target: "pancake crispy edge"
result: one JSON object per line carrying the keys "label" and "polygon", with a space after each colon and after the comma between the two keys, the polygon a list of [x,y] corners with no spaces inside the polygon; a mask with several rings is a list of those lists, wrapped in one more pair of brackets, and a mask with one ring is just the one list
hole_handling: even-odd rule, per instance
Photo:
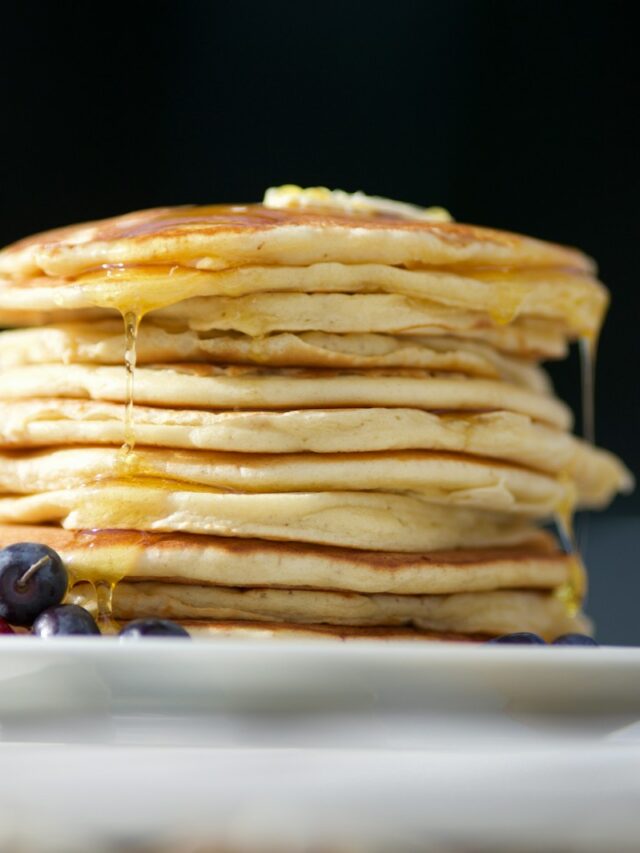
{"label": "pancake crispy edge", "polygon": [[0,252],[0,272],[12,275],[71,275],[107,263],[189,262],[202,268],[225,268],[257,263],[310,265],[326,258],[347,263],[375,262],[397,266],[476,265],[531,267],[551,266],[593,272],[594,263],[579,251],[508,232],[455,223],[420,221],[386,215],[348,215],[337,212],[274,210],[259,204],[244,205],[159,208],[62,228],[23,239]]}
{"label": "pancake crispy edge", "polygon": [[552,589],[569,582],[572,571],[572,558],[560,551],[550,535],[542,531],[533,532],[531,538],[519,546],[508,548],[461,549],[413,554],[359,550],[327,546],[253,539],[239,539],[179,533],[161,533],[118,530],[73,531],[51,526],[0,525],[0,547],[23,541],[39,541],[57,550],[63,557],[76,581],[103,581],[114,583],[126,578],[133,581],[152,580],[174,583],[232,586],[334,589],[367,593],[442,594],[509,588]]}
{"label": "pancake crispy edge", "polygon": [[[372,627],[390,626],[411,627],[429,631],[477,634],[507,634],[516,631],[531,631],[547,639],[582,629],[585,623],[582,617],[569,614],[563,601],[554,594],[539,591],[503,590],[445,595],[397,595],[311,590],[233,588],[217,586],[202,587],[151,582],[131,583],[126,581],[117,585],[113,594],[113,615],[117,622],[138,618],[165,618],[175,620],[234,620]],[[80,590],[70,600],[83,605],[87,603],[84,592]]]}

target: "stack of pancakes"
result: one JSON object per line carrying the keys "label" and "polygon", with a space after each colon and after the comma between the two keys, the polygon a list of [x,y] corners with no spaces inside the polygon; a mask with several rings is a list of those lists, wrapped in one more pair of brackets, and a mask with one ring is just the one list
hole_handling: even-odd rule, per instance
{"label": "stack of pancakes", "polygon": [[106,626],[139,617],[174,618],[195,633],[472,640],[525,629],[549,638],[588,626],[579,608],[584,586],[580,561],[540,526],[556,517],[566,523],[575,507],[603,507],[632,481],[616,457],[571,434],[572,414],[554,394],[539,361],[563,356],[572,340],[596,341],[608,300],[590,259],[574,250],[516,235],[452,223],[444,212],[343,193],[287,187],[267,193],[264,204],[156,209],[49,232],[19,242],[0,253],[0,325],[29,327],[0,334],[0,545],[27,540],[49,544],[61,553],[73,575],[70,599],[99,609]]}

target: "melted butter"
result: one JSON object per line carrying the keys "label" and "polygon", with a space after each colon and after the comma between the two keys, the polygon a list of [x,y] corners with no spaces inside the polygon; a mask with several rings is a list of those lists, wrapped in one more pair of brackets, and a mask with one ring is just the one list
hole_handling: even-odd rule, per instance
{"label": "melted butter", "polygon": [[320,187],[304,188],[291,184],[267,189],[263,201],[264,208],[280,210],[321,209],[335,210],[352,215],[364,215],[369,216],[378,214],[398,216],[402,218],[440,222],[452,222],[452,216],[441,207],[422,208],[418,206],[377,196],[369,196],[360,191],[352,193]]}

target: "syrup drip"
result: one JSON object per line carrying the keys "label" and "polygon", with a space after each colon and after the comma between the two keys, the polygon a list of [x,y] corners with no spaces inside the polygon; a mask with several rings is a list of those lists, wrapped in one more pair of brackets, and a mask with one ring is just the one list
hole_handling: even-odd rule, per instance
{"label": "syrup drip", "polygon": [[137,312],[130,311],[123,314],[125,341],[124,361],[126,373],[126,393],[124,415],[124,443],[122,449],[125,456],[129,454],[135,448],[134,411],[134,384],[137,355],[136,348],[138,330],[141,317]]}
{"label": "syrup drip", "polygon": [[[563,552],[572,556],[571,578],[568,583],[563,585],[556,590],[556,594],[566,605],[570,614],[575,615],[579,610],[586,591],[586,571],[579,555],[586,550],[588,529],[585,518],[580,526],[577,543],[573,522],[573,506],[569,504],[559,507],[554,516],[555,527]],[[581,386],[582,433],[585,440],[592,444],[595,444],[595,404],[594,400],[595,384],[595,370],[597,351],[597,338],[584,336],[579,339]]]}
{"label": "syrup drip", "polygon": [[[101,271],[82,277],[79,283],[85,298],[89,303],[98,307],[117,311],[123,318],[125,343],[124,364],[126,375],[125,400],[123,418],[123,442],[119,456],[117,478],[131,482],[139,473],[134,451],[136,441],[134,418],[135,373],[137,357],[137,337],[141,320],[147,312],[178,302],[196,293],[201,283],[196,279],[185,283],[178,274],[181,270],[175,265],[161,269],[161,275],[152,284],[161,281],[162,287],[141,287],[135,272],[124,265],[117,264],[104,266]],[[113,591],[120,579],[134,573],[135,565],[121,565],[116,558],[109,567],[102,564],[105,555],[101,553],[101,564],[97,566],[95,575],[91,582],[94,593],[91,597],[95,604],[97,622],[101,628],[111,633],[118,627],[112,618]]]}
{"label": "syrup drip", "polygon": [[[582,426],[582,434],[585,440],[595,445],[595,378],[597,354],[597,337],[582,336],[579,341],[581,384]],[[579,551],[585,554],[588,544],[589,516],[586,512],[580,519],[577,538]]]}
{"label": "syrup drip", "polygon": [[581,337],[579,342],[581,381],[582,429],[583,436],[590,444],[595,444],[595,371],[597,352],[597,338]]}
{"label": "syrup drip", "polygon": [[554,515],[554,522],[563,553],[571,556],[570,567],[570,579],[555,590],[555,595],[565,603],[569,615],[575,616],[580,610],[586,590],[586,572],[580,557],[573,529],[573,511],[569,507],[557,511]]}
{"label": "syrup drip", "polygon": [[571,570],[571,576],[569,581],[563,584],[554,591],[555,597],[562,601],[566,608],[567,612],[570,616],[575,616],[580,612],[586,588],[586,574],[582,563],[579,557],[575,556],[572,561]]}
{"label": "syrup drip", "polygon": [[113,592],[115,587],[115,583],[103,580],[99,580],[94,582],[97,610],[96,621],[103,632],[112,633],[114,626],[112,615]]}
{"label": "syrup drip", "polygon": [[557,535],[563,552],[571,557],[570,564],[570,576],[568,581],[555,590],[555,594],[565,605],[569,614],[575,616],[580,610],[586,590],[586,573],[580,557],[575,535],[573,522],[576,497],[574,485],[570,476],[565,474],[566,485],[565,498],[555,511],[553,519]]}

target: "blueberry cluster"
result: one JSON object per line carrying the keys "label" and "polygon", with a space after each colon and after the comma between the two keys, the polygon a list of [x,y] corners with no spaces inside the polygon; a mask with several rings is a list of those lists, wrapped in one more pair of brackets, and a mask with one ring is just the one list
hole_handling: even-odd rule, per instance
{"label": "blueberry cluster", "polygon": [[[519,632],[501,636],[488,641],[490,644],[537,645],[546,645],[546,641],[536,634],[528,632]],[[552,645],[577,646],[599,646],[591,637],[586,635],[577,633],[570,633],[557,637],[552,643]]]}
{"label": "blueberry cluster", "polygon": [[[67,635],[97,635],[101,633],[93,617],[86,609],[74,604],[62,604],[69,582],[67,570],[59,554],[44,544],[27,543],[17,543],[0,550],[0,634],[14,634],[12,626],[29,629],[33,635],[45,638]],[[178,625],[168,620],[156,619],[140,619],[130,623],[121,630],[120,635],[135,638],[147,636],[168,636],[189,637],[188,632]]]}

